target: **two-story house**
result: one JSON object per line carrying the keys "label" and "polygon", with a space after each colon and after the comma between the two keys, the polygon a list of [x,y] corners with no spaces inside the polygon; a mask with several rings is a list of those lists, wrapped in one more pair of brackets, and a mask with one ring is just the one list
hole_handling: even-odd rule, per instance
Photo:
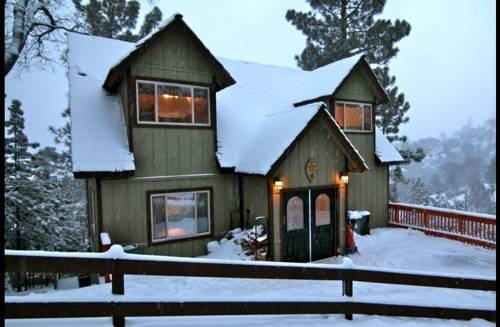
{"label": "two-story house", "polygon": [[347,210],[369,210],[372,227],[386,226],[388,216],[388,165],[402,161],[400,155],[375,127],[375,107],[389,99],[363,56],[350,57],[311,71],[272,66],[214,57],[178,14],[162,23],[156,31],[135,43],[68,33],[68,53],[72,134],[72,159],[74,176],[86,179],[89,223],[93,250],[99,250],[99,232],[107,231],[114,243],[143,245],[142,253],[178,256],[196,256],[206,254],[207,241],[220,238],[232,228],[252,224],[257,216],[267,216],[272,260],[308,261],[343,253],[345,240],[345,219]]}

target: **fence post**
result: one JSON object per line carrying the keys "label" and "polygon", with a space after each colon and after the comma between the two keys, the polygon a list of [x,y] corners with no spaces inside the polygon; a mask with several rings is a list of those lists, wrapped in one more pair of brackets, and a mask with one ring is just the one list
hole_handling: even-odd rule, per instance
{"label": "fence post", "polygon": [[[342,282],[343,286],[343,295],[345,294],[346,296],[351,297],[352,297],[353,293],[353,280],[347,277],[345,277]],[[345,315],[345,319],[350,320],[354,319],[352,313],[346,313]],[[351,307],[349,304],[348,307],[350,309]],[[350,312],[350,310],[349,310],[346,311]]]}
{"label": "fence post", "polygon": [[424,220],[423,218],[424,222],[423,220],[424,226],[426,228],[428,228],[428,214],[427,210],[424,210]]}
{"label": "fence post", "polygon": [[[123,274],[119,274],[113,273],[112,276],[112,294],[123,295],[124,293],[124,276]],[[113,326],[116,327],[124,327],[125,325],[125,317],[117,315],[113,315]],[[117,270],[115,267],[115,271]]]}

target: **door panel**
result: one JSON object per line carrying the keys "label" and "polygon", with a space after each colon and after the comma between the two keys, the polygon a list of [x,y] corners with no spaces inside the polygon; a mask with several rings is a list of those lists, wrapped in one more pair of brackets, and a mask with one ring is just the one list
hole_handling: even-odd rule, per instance
{"label": "door panel", "polygon": [[335,215],[336,209],[335,205],[336,193],[336,189],[322,189],[320,190],[311,190],[311,220],[312,261],[321,259],[335,255]]}
{"label": "door panel", "polygon": [[284,230],[284,261],[299,262],[309,262],[309,216],[308,191],[294,191],[290,192],[283,192],[282,197],[282,206]]}

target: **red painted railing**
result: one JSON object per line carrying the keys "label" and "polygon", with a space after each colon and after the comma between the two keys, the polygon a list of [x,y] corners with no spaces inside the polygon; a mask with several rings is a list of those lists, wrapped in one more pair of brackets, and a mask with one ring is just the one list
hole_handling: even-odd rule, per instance
{"label": "red painted railing", "polygon": [[492,249],[496,249],[496,216],[483,214],[472,213],[414,205],[397,203],[389,203],[389,218],[388,225],[395,227],[413,228],[424,232],[429,235],[443,237],[460,241]]}

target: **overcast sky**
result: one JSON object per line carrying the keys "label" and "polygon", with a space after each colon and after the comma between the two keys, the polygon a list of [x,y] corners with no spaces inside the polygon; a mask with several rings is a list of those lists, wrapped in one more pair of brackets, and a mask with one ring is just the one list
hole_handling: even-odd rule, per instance
{"label": "overcast sky", "polygon": [[[398,43],[400,52],[390,63],[391,73],[397,76],[397,84],[412,106],[409,112],[410,122],[400,130],[413,140],[430,136],[438,136],[442,133],[450,134],[471,119],[476,124],[495,116],[496,95],[495,91],[496,81],[496,32],[495,0],[388,0],[382,18],[405,19],[411,24],[412,30],[409,36]],[[183,14],[184,19],[207,47],[217,56],[291,67],[296,67],[294,55],[300,53],[305,44],[305,37],[284,19],[287,9],[305,10],[309,7],[304,0],[257,0],[247,1],[225,0],[157,0],[156,4],[162,9],[165,18],[176,12]],[[28,138],[46,145],[52,144],[52,137],[47,129],[48,125],[63,125],[60,113],[67,104],[67,84],[64,67],[54,67],[55,71],[50,70],[22,73],[20,78],[11,73],[6,80],[7,105],[13,97],[23,101]],[[141,16],[152,8],[147,0],[142,0]]]}

